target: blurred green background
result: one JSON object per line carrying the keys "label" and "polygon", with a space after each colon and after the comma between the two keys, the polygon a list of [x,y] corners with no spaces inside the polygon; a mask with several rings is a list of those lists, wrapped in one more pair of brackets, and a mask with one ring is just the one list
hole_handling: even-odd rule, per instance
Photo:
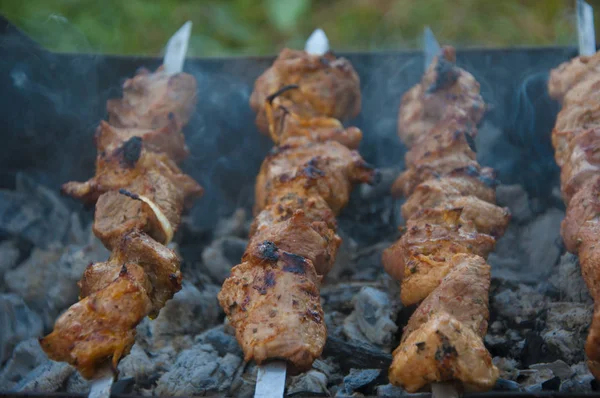
{"label": "blurred green background", "polygon": [[[365,50],[419,48],[423,25],[430,25],[441,42],[463,46],[572,45],[576,44],[574,0],[307,0],[232,0],[228,1],[178,0],[0,0],[0,12],[44,46],[57,51],[98,52],[124,54],[159,54],[169,38],[186,20],[192,20],[194,25],[189,54],[195,56],[247,55],[273,54],[284,46],[302,48],[305,40],[316,27],[324,28],[335,50]],[[595,20],[600,32],[600,0],[589,1],[595,8]]]}

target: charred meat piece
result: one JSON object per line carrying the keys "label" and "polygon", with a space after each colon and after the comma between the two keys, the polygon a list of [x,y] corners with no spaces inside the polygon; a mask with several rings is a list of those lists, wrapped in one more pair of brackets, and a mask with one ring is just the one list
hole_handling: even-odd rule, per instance
{"label": "charred meat piece", "polygon": [[186,158],[189,152],[185,142],[185,138],[174,120],[171,120],[168,125],[158,129],[148,129],[136,127],[129,128],[125,127],[122,128],[114,127],[102,120],[95,134],[95,141],[98,152],[110,153],[130,140],[137,137],[140,141],[143,147],[150,151],[164,153],[175,161],[181,161]]}
{"label": "charred meat piece", "polygon": [[296,147],[278,147],[265,159],[261,167],[255,186],[255,215],[268,204],[273,203],[270,198],[279,191],[294,192],[303,197],[321,196],[336,215],[348,201],[350,192],[353,185],[360,182],[368,183],[373,181],[376,176],[375,170],[362,159],[358,153],[334,141],[329,141],[324,143],[312,143]]}
{"label": "charred meat piece", "polygon": [[410,148],[421,136],[429,131],[444,118],[454,118],[461,121],[465,127],[473,127],[477,125],[485,112],[485,104],[480,94],[479,84],[471,74],[455,66],[455,51],[450,47],[445,47],[441,57],[437,57],[424,75],[421,82],[408,91],[403,97],[401,102],[398,121],[398,133],[401,139]]}
{"label": "charred meat piece", "polygon": [[341,239],[324,221],[312,221],[305,215],[303,210],[297,210],[291,217],[283,222],[268,224],[259,224],[248,245],[245,256],[250,255],[260,249],[263,242],[268,241],[272,242],[282,250],[296,254],[311,260],[319,277],[327,274],[333,265],[337,251],[341,243]]}
{"label": "charred meat piece", "polygon": [[455,253],[473,253],[485,258],[494,249],[495,239],[489,235],[478,233],[473,224],[461,217],[462,208],[448,210],[424,209],[407,221],[406,231],[402,237],[389,248],[384,251],[383,262],[386,272],[402,282],[401,299],[404,305],[409,305],[417,303],[424,299],[437,287],[441,280],[452,268],[450,260]]}
{"label": "charred meat piece", "polygon": [[321,355],[326,339],[326,330],[323,311],[321,307],[319,295],[319,278],[311,261],[296,254],[281,250],[272,242],[264,241],[246,255],[243,262],[232,269],[231,275],[225,282],[218,296],[220,303],[236,332],[237,339],[244,351],[246,361],[254,360],[258,363],[274,358],[285,359],[300,371],[309,369],[315,359]]}
{"label": "charred meat piece", "polygon": [[[323,117],[343,120],[354,117],[360,112],[361,105],[360,84],[358,76],[349,61],[344,58],[336,58],[331,52],[321,56],[308,54],[304,51],[283,49],[271,67],[257,79],[250,100],[251,107],[257,114],[256,123],[260,131],[269,135],[270,127],[265,108],[268,99],[273,108],[273,114],[272,119],[273,127],[280,126],[281,120],[288,111],[302,119],[308,119],[314,117]],[[282,89],[291,85],[298,89],[286,90],[274,98],[271,97]]]}
{"label": "charred meat piece", "polygon": [[173,119],[179,128],[187,123],[195,107],[197,99],[197,84],[194,76],[184,73],[180,73],[171,76],[167,74],[162,66],[154,72],[141,68],[133,78],[127,79],[123,85],[123,98],[108,100],[107,107],[109,118],[108,123],[115,127],[157,129],[169,125]]}
{"label": "charred meat piece", "polygon": [[203,193],[202,188],[190,177],[182,172],[179,168],[166,154],[147,151],[141,147],[132,147],[131,140],[137,141],[134,137],[110,153],[99,153],[96,162],[96,175],[85,183],[75,182],[69,182],[63,185],[62,190],[65,194],[79,199],[89,204],[94,204],[102,194],[130,186],[138,178],[151,171],[162,175],[184,192],[185,203],[189,204]]}
{"label": "charred meat piece", "polygon": [[415,392],[427,384],[433,382],[459,379],[472,389],[485,390],[492,388],[500,372],[492,363],[491,356],[484,346],[483,337],[486,333],[489,315],[488,300],[490,281],[490,268],[480,256],[465,254],[457,254],[449,260],[452,269],[442,280],[439,285],[423,302],[411,317],[403,332],[401,345],[394,351],[394,359],[390,369],[390,382],[403,385],[408,392]]}
{"label": "charred meat piece", "polygon": [[[72,306],[58,318],[52,333],[40,340],[41,346],[51,359],[70,363],[86,378],[92,378],[98,370],[108,362],[115,370],[121,358],[128,354],[135,341],[135,328],[144,317],[150,313],[152,306],[147,291],[149,283],[143,272],[129,272],[130,266],[126,266],[123,272],[105,288],[88,296]],[[142,275],[142,281],[134,278],[138,275]]]}
{"label": "charred meat piece", "polygon": [[135,178],[130,185],[118,191],[109,191],[100,196],[96,206],[93,229],[95,234],[104,244],[107,248],[112,249],[115,242],[128,231],[133,230],[143,231],[159,242],[166,244],[170,242],[179,225],[184,207],[186,193],[182,187],[175,184],[168,178],[158,172],[151,170]]}
{"label": "charred meat piece", "polygon": [[590,56],[580,56],[575,58],[560,65],[551,71],[548,86],[548,90],[551,97],[562,102],[563,98],[579,83],[597,76],[600,71],[600,52]]}
{"label": "charred meat piece", "polygon": [[561,169],[561,188],[564,200],[568,204],[573,196],[587,180],[600,175],[600,129],[589,130],[577,135],[570,140],[568,149],[566,151],[568,156]]}

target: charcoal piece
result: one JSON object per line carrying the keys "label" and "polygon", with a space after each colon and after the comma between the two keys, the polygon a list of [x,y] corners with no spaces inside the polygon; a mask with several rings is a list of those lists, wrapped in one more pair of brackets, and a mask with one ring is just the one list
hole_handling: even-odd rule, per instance
{"label": "charcoal piece", "polygon": [[387,294],[380,290],[370,287],[363,287],[355,299],[355,311],[357,318],[357,324],[360,330],[370,343],[388,347],[392,342],[393,337],[398,328],[394,321],[396,312]]}
{"label": "charcoal piece", "polygon": [[27,340],[21,341],[14,349],[10,358],[0,373],[0,385],[5,389],[10,389],[34,369],[41,364],[48,360],[41,347],[37,338],[33,338]]}
{"label": "charcoal piece", "polygon": [[2,363],[10,356],[14,346],[21,341],[34,337],[39,337],[43,330],[43,326],[42,321],[39,315],[32,311],[22,299],[22,298],[14,294],[0,294],[0,363]]}
{"label": "charcoal piece", "polygon": [[550,369],[554,375],[558,377],[562,380],[570,379],[575,373],[575,372],[568,364],[561,360],[559,360],[549,363],[544,363],[534,364],[529,367],[532,369]]}
{"label": "charcoal piece", "polygon": [[542,390],[545,391],[558,391],[561,384],[561,381],[559,377],[556,376],[552,378],[542,383],[541,382]]}
{"label": "charcoal piece", "polygon": [[21,173],[17,176],[16,190],[0,190],[0,235],[6,235],[23,239],[32,243],[36,246],[44,248],[53,242],[63,242],[69,228],[70,212],[56,192],[38,184]]}
{"label": "charcoal piece", "polygon": [[134,344],[128,356],[127,356],[118,364],[119,375],[119,379],[128,378],[141,382],[148,379],[156,370],[156,364],[148,356],[144,350],[139,344]]}
{"label": "charcoal piece", "polygon": [[46,360],[45,362],[26,375],[19,383],[12,388],[12,391],[19,392],[44,392],[42,393],[54,392],[60,389],[71,375],[75,372],[75,369],[69,365],[65,363]]}
{"label": "charcoal piece", "polygon": [[222,312],[216,297],[219,289],[216,285],[206,284],[199,289],[184,279],[182,286],[182,290],[176,293],[172,299],[168,301],[155,320],[150,323],[151,333],[154,345],[171,339],[175,336],[190,334],[196,334],[218,323]]}
{"label": "charcoal piece", "polygon": [[495,391],[517,391],[521,390],[520,384],[514,381],[498,378],[496,382],[493,389]]}
{"label": "charcoal piece", "polygon": [[221,357],[228,353],[242,357],[243,357],[243,353],[234,335],[226,333],[223,325],[219,325],[202,333],[195,338],[195,343],[207,344],[211,344]]}
{"label": "charcoal piece", "polygon": [[550,282],[559,292],[560,296],[563,300],[588,304],[592,304],[593,302],[581,273],[581,269],[576,255],[569,253],[564,253],[561,257],[550,278]]}
{"label": "charcoal piece", "polygon": [[87,265],[93,262],[104,261],[108,258],[109,253],[98,240],[93,240],[90,245],[82,246],[69,246],[65,248],[51,245],[46,249],[35,248],[28,259],[17,267],[4,275],[5,283],[9,290],[20,295],[31,308],[42,315],[45,328],[52,328],[57,316],[69,306],[78,301],[79,289],[77,284]]}
{"label": "charcoal piece", "polygon": [[242,363],[242,359],[229,353],[221,358],[211,345],[201,344],[181,352],[169,370],[159,378],[155,392],[158,395],[200,395],[227,391],[230,387],[237,369]]}
{"label": "charcoal piece", "polygon": [[242,208],[237,208],[231,215],[231,216],[219,219],[219,220],[212,234],[217,238],[228,236],[234,236],[238,237],[243,238],[247,237],[247,229],[248,215],[246,210]]}
{"label": "charcoal piece", "polygon": [[327,396],[329,395],[327,387],[328,380],[326,375],[316,370],[311,370],[296,376],[292,376],[286,389],[286,396]]}
{"label": "charcoal piece", "polygon": [[[20,252],[16,242],[12,240],[7,240],[0,243],[0,275],[4,275],[8,271],[14,268],[17,264],[18,260],[20,256]],[[3,281],[0,280],[0,287]]]}
{"label": "charcoal piece", "polygon": [[333,357],[340,365],[343,371],[349,371],[352,368],[388,369],[392,361],[392,356],[384,352],[371,349],[358,345],[346,342],[338,337],[328,336],[323,353],[324,357]]}
{"label": "charcoal piece", "polygon": [[347,376],[344,377],[344,389],[347,391],[352,392],[366,387],[373,383],[377,379],[381,373],[381,369],[358,369],[352,368]]}
{"label": "charcoal piece", "polygon": [[215,283],[222,284],[229,275],[232,267],[240,263],[241,258],[245,252],[248,241],[245,239],[234,237],[225,237],[214,240],[208,247],[203,250],[202,255],[203,265],[207,273]]}
{"label": "charcoal piece", "polygon": [[384,398],[389,398],[404,397],[408,394],[405,390],[400,387],[389,384],[377,386],[377,397]]}

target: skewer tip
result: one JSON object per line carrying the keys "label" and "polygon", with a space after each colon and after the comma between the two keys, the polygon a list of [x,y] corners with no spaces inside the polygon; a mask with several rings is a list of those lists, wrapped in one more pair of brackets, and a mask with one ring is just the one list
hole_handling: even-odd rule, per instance
{"label": "skewer tip", "polygon": [[314,31],[309,37],[306,42],[305,47],[306,52],[312,55],[323,55],[329,51],[329,42],[327,37],[324,31],[319,28]]}

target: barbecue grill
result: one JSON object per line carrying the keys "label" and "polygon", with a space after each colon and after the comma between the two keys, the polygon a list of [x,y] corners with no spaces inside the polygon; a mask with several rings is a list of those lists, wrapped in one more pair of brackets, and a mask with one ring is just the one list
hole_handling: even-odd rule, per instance
{"label": "barbecue grill", "polygon": [[[18,211],[3,193],[12,192],[21,185],[24,177],[54,192],[67,180],[84,180],[93,172],[95,155],[92,139],[97,123],[104,118],[106,100],[120,95],[121,82],[141,67],[153,69],[161,64],[160,58],[48,52],[3,18],[0,22],[0,84],[3,89],[2,104],[3,141],[0,150],[0,238],[17,241],[21,258],[30,253],[36,241],[27,230],[15,230],[13,215]],[[184,277],[201,262],[202,252],[215,238],[215,226],[241,209],[249,213],[252,206],[254,181],[262,160],[272,146],[269,140],[257,132],[248,100],[255,80],[273,61],[273,57],[234,57],[230,58],[191,58],[186,61],[185,71],[194,75],[198,81],[199,99],[196,111],[185,131],[191,154],[181,167],[205,188],[205,195],[190,212],[177,240],[184,262]],[[471,72],[480,83],[483,98],[494,107],[487,115],[476,142],[481,163],[496,169],[503,185],[521,185],[530,215],[517,222],[523,230],[551,211],[565,211],[558,194],[558,171],[549,138],[559,106],[546,95],[546,84],[549,70],[576,55],[576,49],[568,47],[484,49],[458,50],[458,65]],[[363,104],[361,114],[351,122],[365,132],[360,150],[365,160],[392,175],[402,167],[405,149],[396,136],[397,111],[402,94],[421,79],[423,56],[419,51],[339,54],[349,59],[360,76]],[[339,221],[347,240],[354,242],[354,259],[382,242],[392,242],[399,223],[397,204],[390,198],[385,177],[380,185],[367,189],[357,189]],[[344,339],[340,333],[330,333],[323,356],[339,367],[339,374],[348,375],[351,369],[382,369],[381,374],[356,390],[376,395],[378,386],[387,384],[386,370],[392,360],[389,353],[367,344],[360,344],[349,338],[347,330]],[[534,317],[506,328],[526,331],[520,356],[521,367],[565,359],[542,336]],[[577,390],[557,392],[564,381],[554,376],[516,392],[514,384],[499,385],[494,392],[470,395],[488,397],[577,395]],[[505,289],[504,283],[519,291],[521,284],[541,289],[540,275],[513,266],[507,277],[502,265],[492,264],[501,271],[493,275],[496,292]],[[384,268],[380,266],[368,276],[356,276],[354,271],[345,269],[333,277],[334,286],[354,280],[354,290],[364,286],[378,286]],[[118,396],[134,396],[135,379],[125,377],[116,383],[113,391]],[[89,212],[73,200],[61,199],[69,211],[78,214],[86,225],[90,220]],[[549,302],[567,302],[556,287],[549,287],[540,294]],[[487,341],[494,356],[511,357],[507,344]],[[32,392],[20,396],[84,396],[60,391],[52,394]],[[334,301],[335,289],[325,284],[322,293],[326,301]],[[347,316],[357,304],[337,303],[340,314]],[[492,305],[492,323],[507,316]],[[408,318],[409,309],[401,309],[397,321],[400,325]],[[503,256],[509,249],[499,250],[497,264],[505,264]],[[542,254],[530,253],[528,259],[546,259]],[[543,254],[549,248],[541,245],[532,249]],[[550,271],[556,264],[544,264]],[[218,392],[207,387],[207,394]]]}

